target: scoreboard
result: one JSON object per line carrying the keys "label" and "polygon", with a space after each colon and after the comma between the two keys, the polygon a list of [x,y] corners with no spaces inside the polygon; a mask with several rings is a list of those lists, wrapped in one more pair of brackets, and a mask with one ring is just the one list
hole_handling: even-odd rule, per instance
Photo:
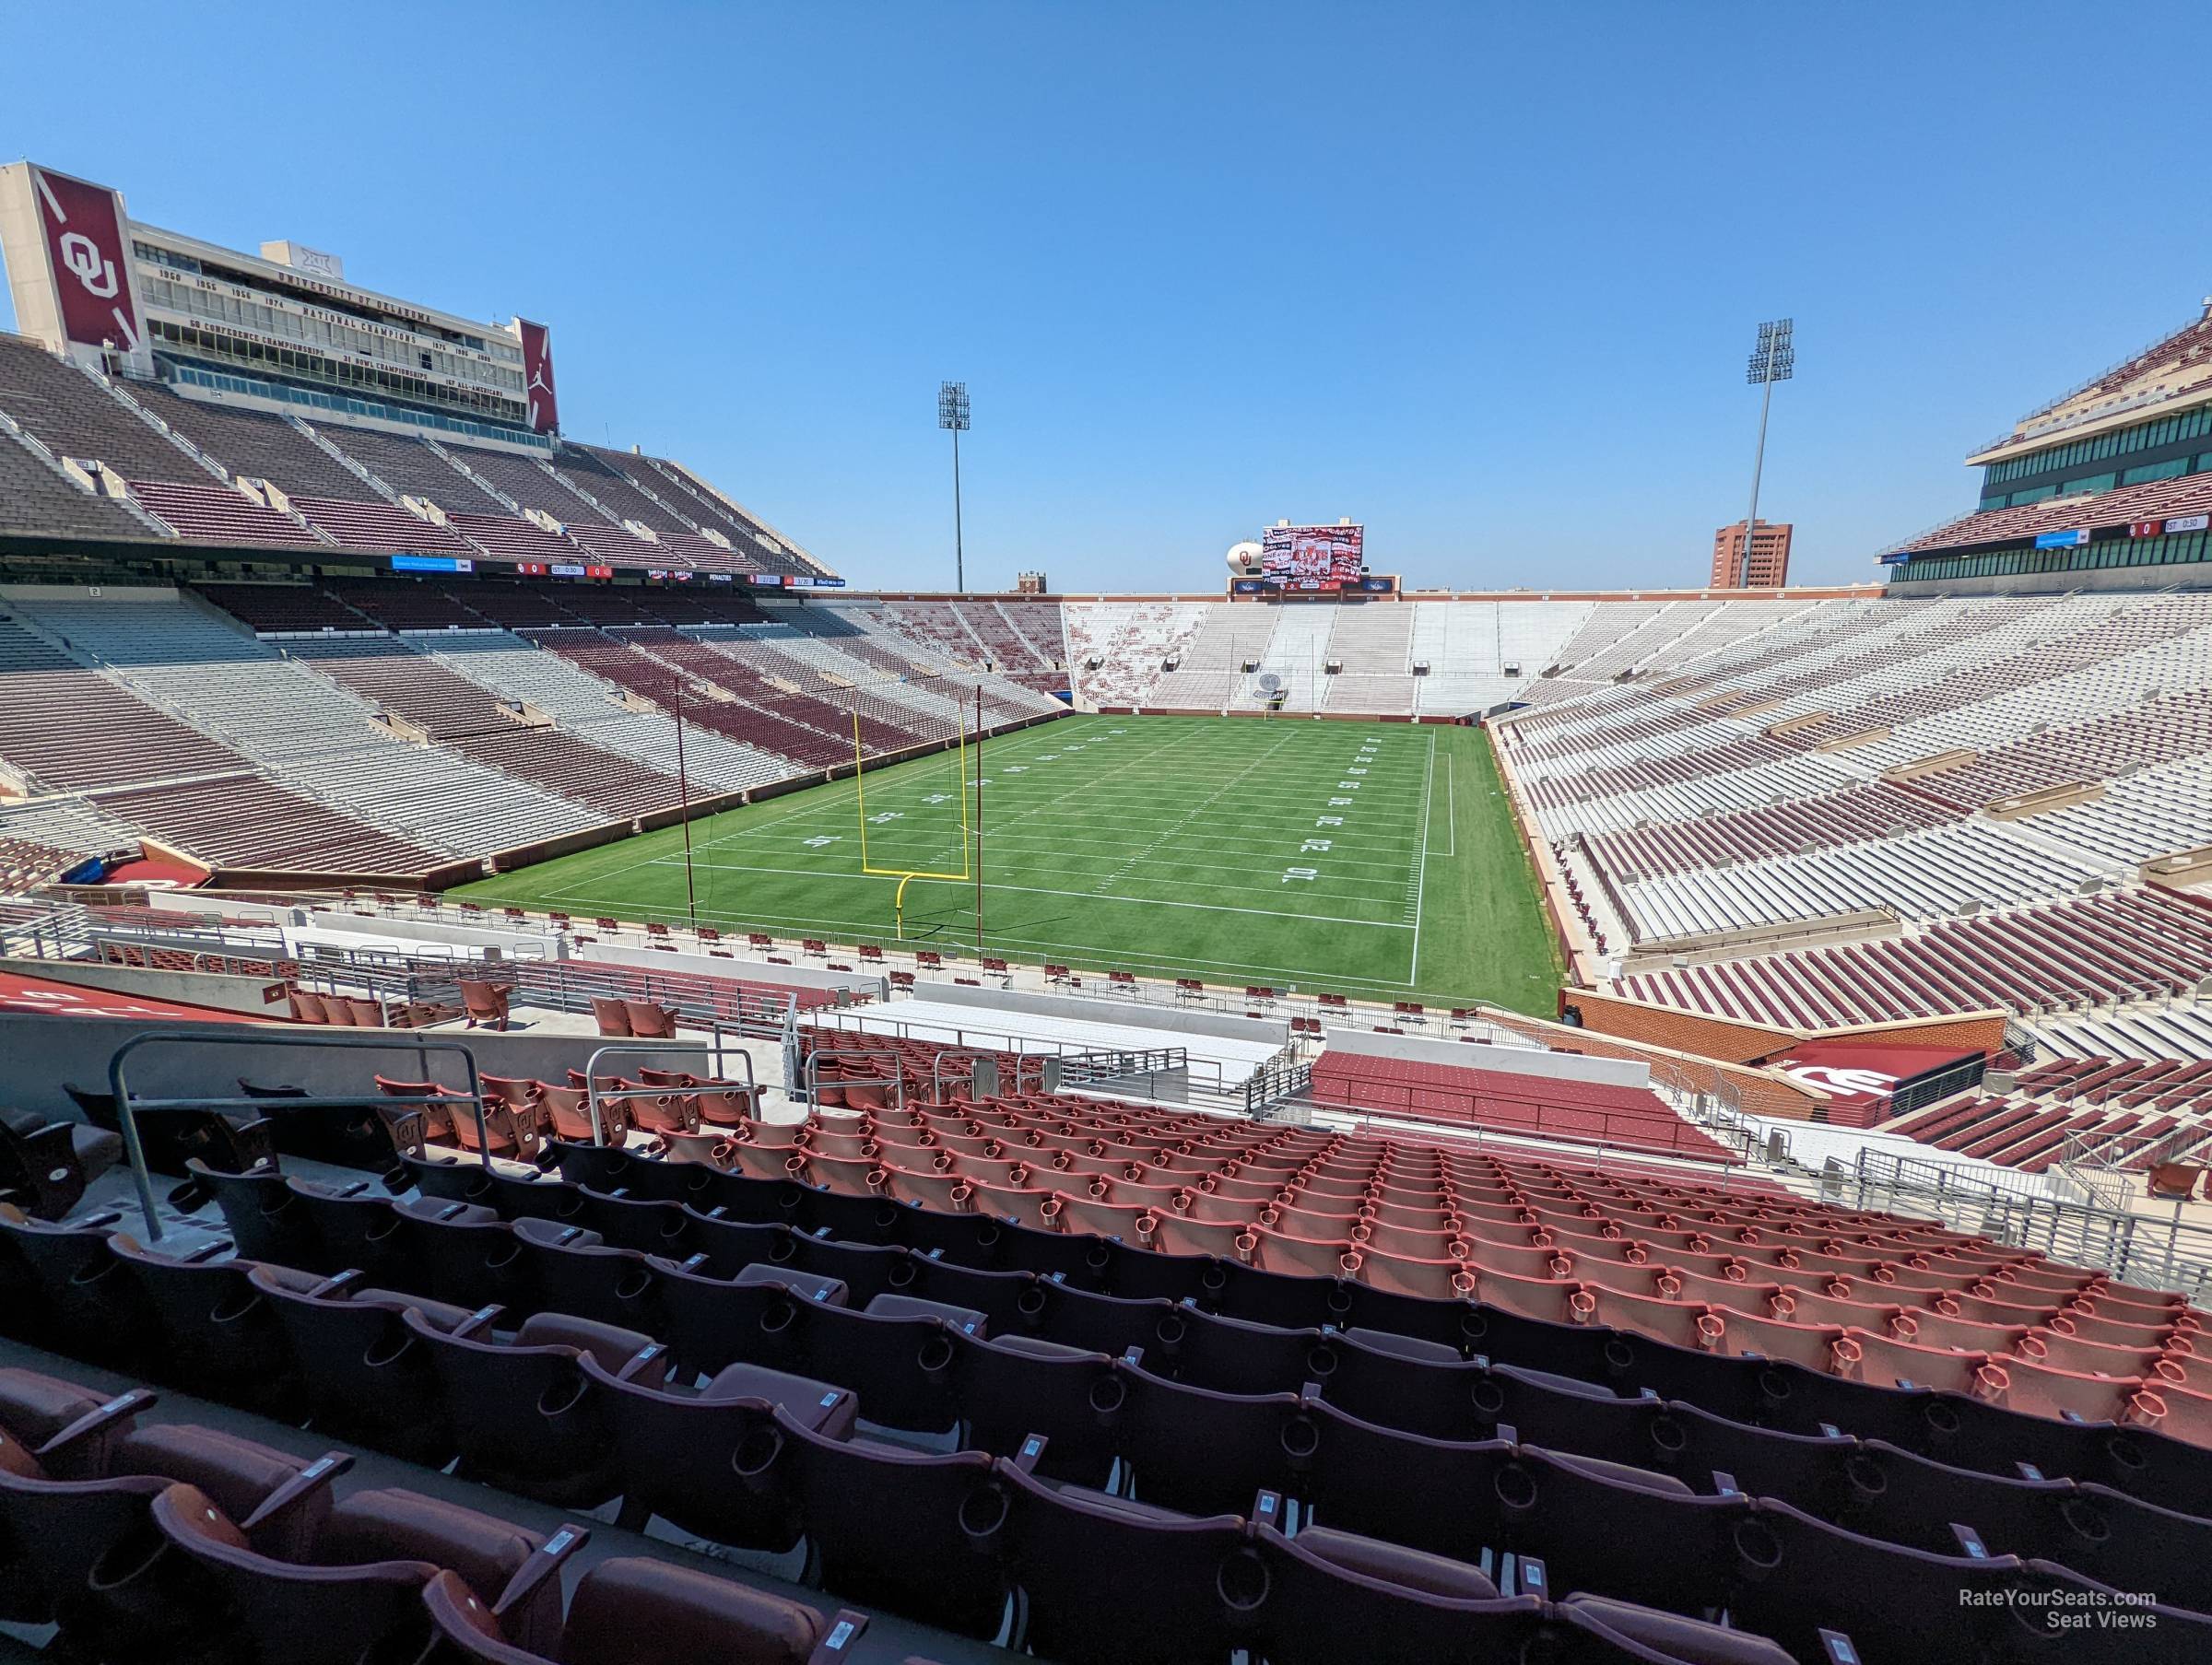
{"label": "scoreboard", "polygon": [[1270,526],[1262,534],[1261,578],[1278,589],[1313,592],[1358,589],[1363,565],[1363,525],[1331,525],[1327,526]]}

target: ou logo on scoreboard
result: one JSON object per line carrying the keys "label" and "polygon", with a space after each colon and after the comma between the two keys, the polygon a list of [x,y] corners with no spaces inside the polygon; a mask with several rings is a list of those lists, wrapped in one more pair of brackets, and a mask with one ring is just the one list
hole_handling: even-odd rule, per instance
{"label": "ou logo on scoreboard", "polygon": [[57,245],[61,264],[76,276],[86,290],[101,299],[113,299],[119,291],[119,280],[114,264],[103,256],[92,239],[78,231],[63,234]]}

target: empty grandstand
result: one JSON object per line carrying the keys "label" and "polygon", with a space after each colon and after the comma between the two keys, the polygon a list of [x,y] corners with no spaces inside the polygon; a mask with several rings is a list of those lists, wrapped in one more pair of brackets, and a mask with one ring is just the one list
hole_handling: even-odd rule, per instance
{"label": "empty grandstand", "polygon": [[[0,171],[0,218],[25,332],[0,347],[0,1659],[359,1665],[361,1660],[1336,1665],[1360,1659],[1735,1665],[2212,1659],[2212,599],[2201,586],[2208,324],[2194,323],[1986,447],[1976,512],[1890,552],[1890,585],[1746,592],[1418,591],[1386,579],[1329,594],[853,594],[825,562],[681,463],[563,433],[544,325],[483,323],[348,284],[338,263],[289,244],[252,255],[126,218],[116,193],[25,164]],[[2050,1636],[2047,1611],[2141,1618]]]}

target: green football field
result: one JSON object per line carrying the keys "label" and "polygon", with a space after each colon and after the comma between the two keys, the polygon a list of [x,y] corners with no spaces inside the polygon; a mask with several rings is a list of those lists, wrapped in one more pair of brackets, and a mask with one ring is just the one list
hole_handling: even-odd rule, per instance
{"label": "green football field", "polygon": [[[979,754],[950,751],[693,822],[691,843],[699,922],[845,944],[894,943],[897,877],[866,868],[973,874],[963,855],[962,807],[973,818],[972,777],[981,772],[984,952],[1011,959],[1198,978],[1209,982],[1462,1004],[1479,1000],[1549,1016],[1561,970],[1485,733],[1477,729],[1316,721],[1075,716],[984,743]],[[471,899],[632,920],[683,921],[688,913],[682,829],[671,827],[466,885],[457,893]],[[912,879],[904,897],[906,944],[974,953],[977,896],[973,876]]]}

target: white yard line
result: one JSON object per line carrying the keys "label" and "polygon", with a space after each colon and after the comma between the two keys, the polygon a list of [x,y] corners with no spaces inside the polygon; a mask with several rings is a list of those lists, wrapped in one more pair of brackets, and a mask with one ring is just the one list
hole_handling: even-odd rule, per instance
{"label": "white yard line", "polygon": [[[993,776],[1011,763],[1023,763],[1028,779],[1000,788],[1018,798],[1037,788],[1048,788],[1031,806],[984,827],[986,850],[997,836],[1022,857],[1052,856],[1071,844],[1127,845],[1120,839],[1082,838],[1081,832],[1110,834],[1120,826],[1153,835],[1119,870],[1125,873],[1193,839],[1182,830],[1278,753],[1289,747],[1296,762],[1336,743],[1341,730],[1289,727],[1255,760],[1242,739],[1230,741],[1210,724],[1199,722],[1150,746],[1117,747],[1113,765],[1102,772],[1076,771],[1065,787],[1035,770],[1040,754],[1067,752],[1073,744],[1100,744],[1100,731],[1116,720],[1094,717],[1085,723],[1045,725],[986,750],[983,766]],[[1413,932],[1412,970],[1406,982],[1300,967],[1265,966],[1180,954],[1159,958],[1095,944],[1058,943],[1018,935],[997,937],[1010,946],[1054,950],[1096,960],[1121,959],[1135,967],[1188,966],[1383,991],[1418,986],[1418,939],[1432,807],[1436,737],[1431,732],[1421,778],[1420,831],[1409,852],[1416,857],[1412,918],[1394,921],[1212,902],[1158,899],[985,880],[984,889],[1001,892]],[[1125,785],[1110,799],[1124,814],[1100,809],[1099,788],[1146,768],[1171,752],[1183,767],[1218,760],[1240,765],[1230,781],[1193,808],[1181,793],[1154,797]],[[833,794],[808,793],[813,801],[702,842],[701,850],[737,853],[747,841],[796,824],[838,825],[853,811],[856,791],[849,780]],[[669,854],[634,861],[593,873],[561,897],[574,906],[605,907],[604,886],[653,866],[675,865],[682,859]],[[831,881],[861,876],[842,868],[805,869],[695,860],[696,868]],[[812,927],[823,932],[870,929],[875,920],[803,919],[768,911],[740,910],[752,923]],[[909,765],[909,779],[878,787],[886,803],[908,803],[942,786],[924,767]],[[1243,802],[1263,813],[1306,803],[1303,790],[1273,791],[1265,780],[1243,793]],[[1401,789],[1372,793],[1372,807],[1402,813],[1411,803],[1411,781],[1387,775],[1367,783]],[[1376,856],[1344,854],[1347,866],[1404,870],[1403,856],[1394,862],[1381,852],[1399,838],[1376,839]],[[1249,874],[1251,862],[1173,862],[1176,866]],[[1215,884],[1214,894],[1271,894],[1261,887]],[[1347,886],[1371,885],[1384,881],[1344,875]],[[649,914],[654,910],[625,902],[622,911]],[[1071,835],[1053,838],[1062,827]]]}
{"label": "white yard line", "polygon": [[1226,781],[1212,793],[1186,810],[1173,824],[1158,832],[1155,837],[1128,857],[1095,886],[1094,894],[1104,895],[1133,869],[1145,862],[1160,844],[1173,838],[1182,828],[1238,786],[1247,775],[1265,765],[1289,740],[1287,736],[1251,761],[1245,768]]}
{"label": "white yard line", "polygon": [[1418,986],[1421,919],[1430,822],[1430,796],[1432,790],[1436,745],[1433,730],[1429,738],[1429,768],[1425,777],[1420,839],[1418,847],[1418,856],[1415,883],[1412,959],[1406,982],[1409,988]]}

